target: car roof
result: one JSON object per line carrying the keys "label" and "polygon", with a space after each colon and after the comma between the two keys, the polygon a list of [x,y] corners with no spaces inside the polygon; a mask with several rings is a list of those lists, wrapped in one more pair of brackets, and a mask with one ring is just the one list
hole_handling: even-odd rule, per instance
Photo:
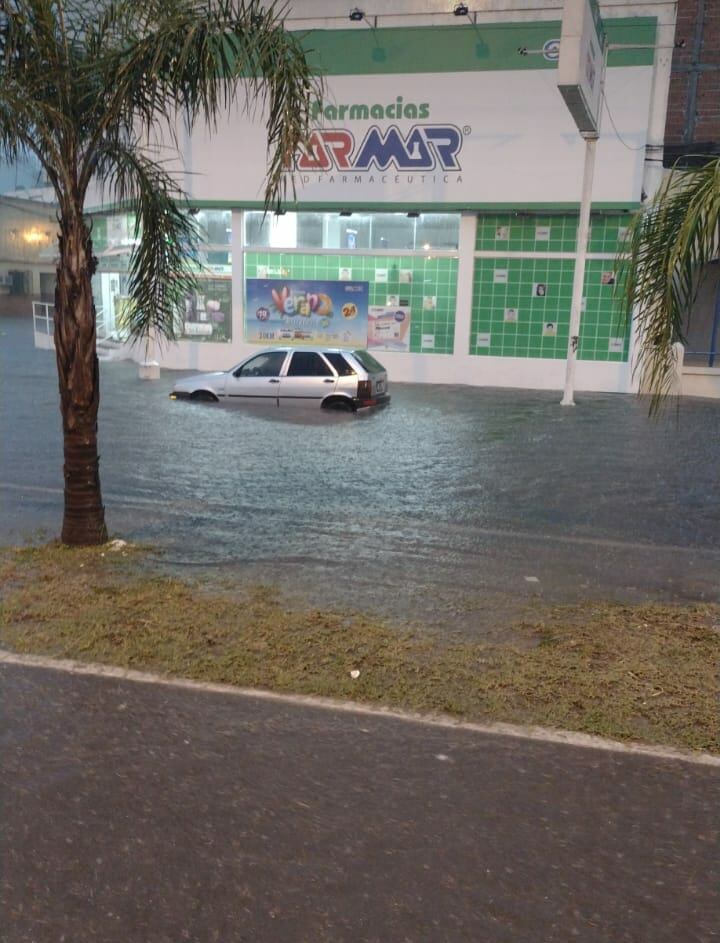
{"label": "car roof", "polygon": [[294,345],[290,346],[281,346],[266,348],[262,351],[258,351],[258,353],[272,351],[285,352],[292,351],[330,353],[353,353],[355,349],[351,348],[330,347],[322,346],[313,346]]}

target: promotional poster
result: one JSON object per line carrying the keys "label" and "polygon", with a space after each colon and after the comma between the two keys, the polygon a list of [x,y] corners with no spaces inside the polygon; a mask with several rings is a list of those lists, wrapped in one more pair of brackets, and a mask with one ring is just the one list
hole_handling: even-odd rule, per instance
{"label": "promotional poster", "polygon": [[274,279],[251,279],[246,279],[245,338],[247,342],[268,345],[317,345],[343,347],[366,347],[368,338],[368,312],[369,290],[368,282],[346,280],[336,281]]}
{"label": "promotional poster", "polygon": [[231,340],[232,326],[232,285],[230,277],[200,277],[197,290],[187,295],[184,300],[184,309],[180,312],[181,324],[180,335],[185,338],[218,342],[225,342]]}
{"label": "promotional poster", "polygon": [[405,352],[409,352],[410,346],[410,309],[406,306],[370,306],[369,313],[367,342],[369,350],[379,350]]}

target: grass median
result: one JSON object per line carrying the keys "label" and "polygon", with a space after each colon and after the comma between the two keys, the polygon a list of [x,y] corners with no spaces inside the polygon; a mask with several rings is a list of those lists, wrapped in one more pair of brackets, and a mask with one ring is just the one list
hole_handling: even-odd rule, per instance
{"label": "grass median", "polygon": [[720,652],[720,610],[713,606],[628,606],[600,603],[571,607],[538,609],[534,619],[517,626],[523,645],[484,644],[448,634],[409,628],[351,612],[327,611],[291,603],[274,587],[196,583],[156,571],[144,551],[120,546],[77,550],[54,545],[38,548],[0,550],[0,646],[16,652],[42,654],[167,673],[175,676],[306,694],[345,698],[426,712],[443,712],[474,721],[496,720],[552,726],[617,738],[720,752],[720,713],[718,709],[718,664]]}

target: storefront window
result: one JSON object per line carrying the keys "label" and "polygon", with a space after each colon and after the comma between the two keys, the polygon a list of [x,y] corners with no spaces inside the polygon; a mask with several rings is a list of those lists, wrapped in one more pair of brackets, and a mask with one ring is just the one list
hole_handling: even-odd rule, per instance
{"label": "storefront window", "polygon": [[[182,337],[219,342],[229,342],[232,331],[232,258],[230,249],[232,232],[232,211],[199,209],[195,214],[201,240],[195,249],[188,246],[187,256],[196,266],[198,289],[186,297],[177,315],[177,333]],[[100,330],[105,336],[122,337],[122,309],[127,303],[131,254],[138,240],[135,234],[135,216],[131,214],[113,214],[93,219],[93,243],[98,259],[98,270],[93,280],[93,291]]]}
{"label": "storefront window", "polygon": [[177,332],[183,337],[218,342],[225,342],[231,340],[232,316],[232,285],[230,276],[224,277],[199,277],[196,291],[187,294],[184,300],[183,310],[178,312]]}
{"label": "storefront window", "polygon": [[444,213],[424,213],[414,216],[403,213],[371,213],[353,212],[349,214],[307,212],[275,214],[248,211],[245,215],[245,243],[248,248],[265,248],[351,250],[355,249],[405,251],[458,250],[460,214]]}
{"label": "storefront window", "polygon": [[231,210],[201,210],[195,215],[203,241],[210,246],[229,246],[231,242],[232,227],[231,222]]}
{"label": "storefront window", "polygon": [[230,210],[201,210],[196,213],[196,219],[200,234],[199,253],[199,260],[202,265],[209,266],[214,274],[230,274],[232,262],[230,248],[232,233],[232,215]]}
{"label": "storefront window", "polygon": [[122,309],[127,300],[128,283],[129,279],[126,271],[106,271],[97,272],[92,279],[92,286],[96,312],[98,337],[119,340],[125,339],[125,335],[122,329]]}

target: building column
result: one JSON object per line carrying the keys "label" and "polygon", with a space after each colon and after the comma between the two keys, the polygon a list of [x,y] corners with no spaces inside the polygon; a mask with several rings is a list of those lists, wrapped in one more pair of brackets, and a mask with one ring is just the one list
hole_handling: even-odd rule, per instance
{"label": "building column", "polygon": [[458,269],[455,320],[453,355],[457,357],[467,357],[469,353],[469,345],[471,328],[474,272],[474,254],[476,241],[477,223],[477,214],[473,212],[461,214],[458,251]]}
{"label": "building column", "polygon": [[232,229],[231,240],[232,279],[231,284],[232,307],[231,324],[232,337],[231,344],[235,345],[244,341],[244,210],[233,210],[231,225]]}

